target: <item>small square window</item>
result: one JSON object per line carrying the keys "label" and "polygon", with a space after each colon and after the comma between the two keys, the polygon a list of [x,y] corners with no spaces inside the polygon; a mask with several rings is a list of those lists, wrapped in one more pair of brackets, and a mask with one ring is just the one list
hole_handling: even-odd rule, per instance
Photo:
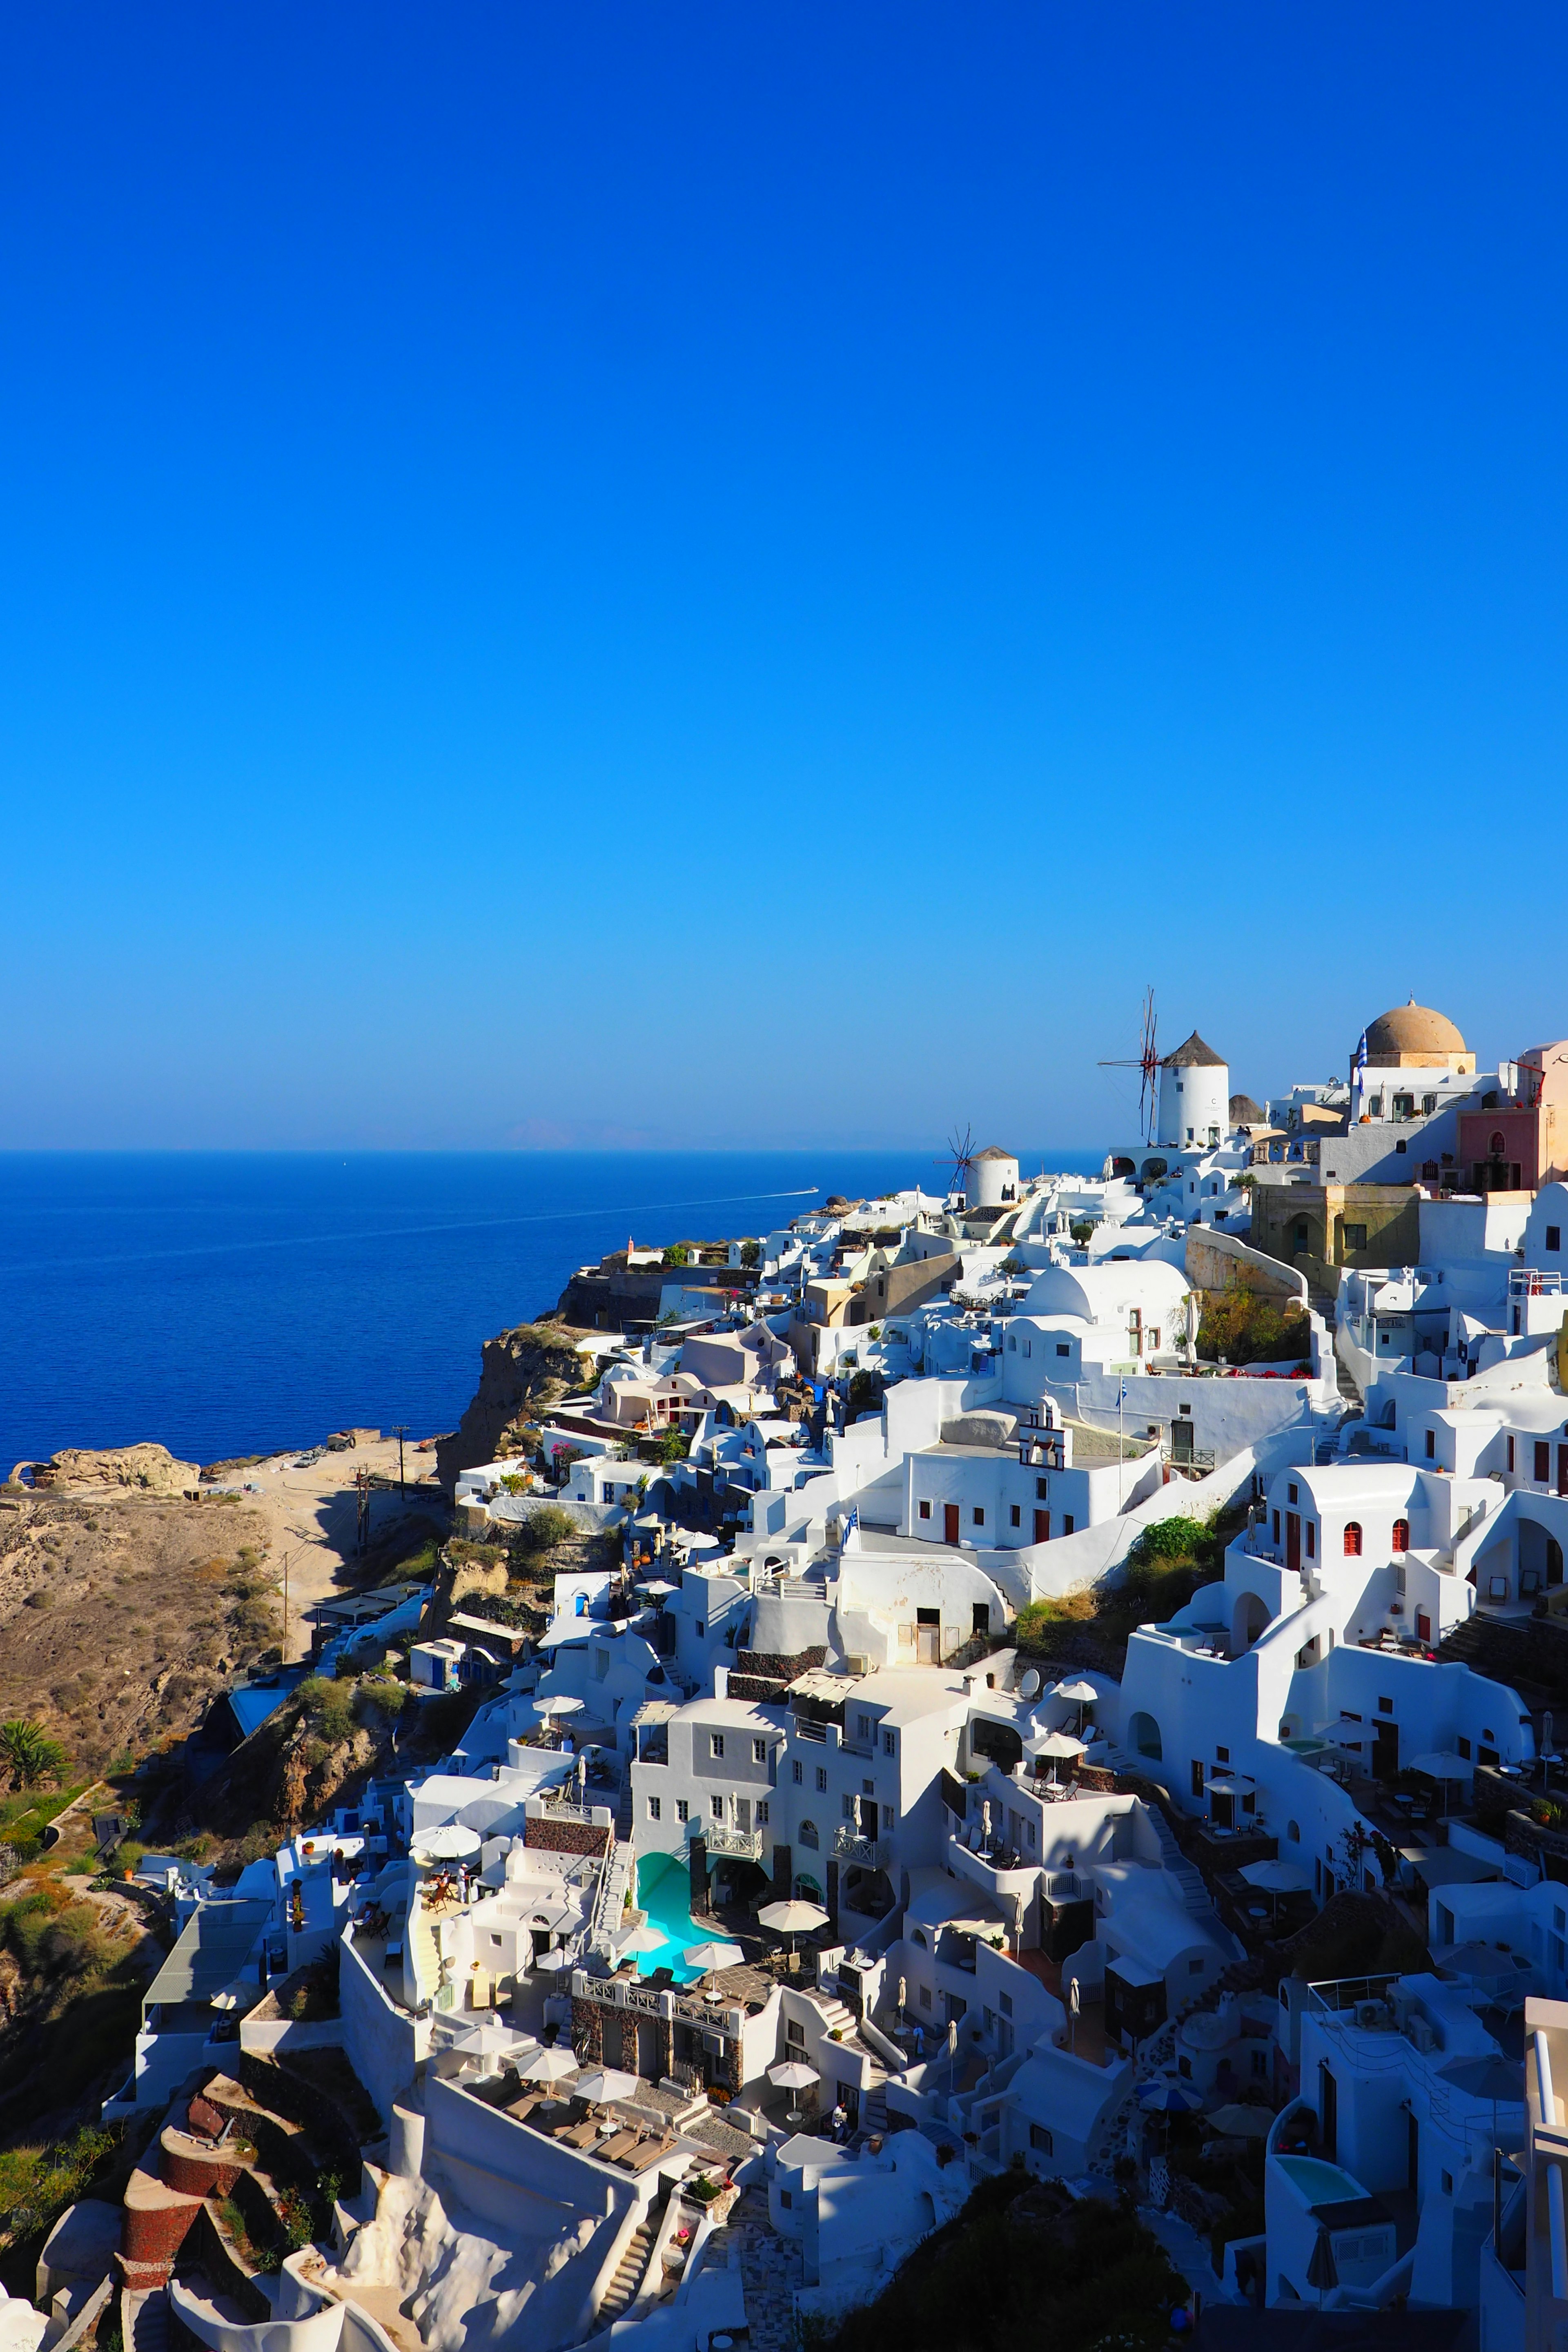
{"label": "small square window", "polygon": [[770,1822],[770,1811],[769,1801],[764,1800],[756,1801],[754,1818],[758,1826],[768,1826]]}
{"label": "small square window", "polygon": [[767,1759],[767,1748],[765,1740],[756,1738],[752,1743],[752,1761],[759,1764],[766,1763]]}
{"label": "small square window", "polygon": [[889,1758],[896,1754],[896,1744],[895,1734],[889,1729],[884,1729],[882,1736],[883,1751]]}
{"label": "small square window", "polygon": [[655,1796],[648,1798],[647,1804],[648,1819],[657,1822],[661,1818],[661,1801],[659,1797]]}
{"label": "small square window", "polygon": [[1070,1354],[1070,1343],[1058,1341],[1056,1345],[1056,1354],[1058,1358],[1068,1358]]}
{"label": "small square window", "polygon": [[826,1769],[823,1767],[817,1767],[816,1772],[816,1785],[818,1792],[826,1792],[827,1789],[828,1780]]}
{"label": "small square window", "polygon": [[1379,1712],[1387,1715],[1392,1715],[1394,1710],[1394,1705],[1392,1697],[1379,1696],[1377,1702]]}
{"label": "small square window", "polygon": [[972,1510],[972,1521],[974,1526],[982,1528],[984,1524],[984,1509],[981,1507],[973,1507]]}
{"label": "small square window", "polygon": [[858,1717],[858,1738],[863,1743],[868,1742],[872,1735],[872,1718],[868,1715],[862,1714]]}
{"label": "small square window", "polygon": [[1013,2000],[1010,1994],[1004,1992],[999,1997],[1000,2011],[1003,2015],[1009,2018],[1013,2017]]}
{"label": "small square window", "polygon": [[1031,2149],[1049,2156],[1053,2151],[1052,2136],[1048,2128],[1037,2123],[1031,2123],[1029,2129]]}
{"label": "small square window", "polygon": [[795,1785],[801,1785],[803,1779],[803,1766],[801,1761],[797,1759],[792,1761],[792,1779]]}
{"label": "small square window", "polygon": [[1561,1248],[1561,1227],[1554,1225],[1548,1225],[1545,1230],[1544,1246],[1547,1252],[1559,1253]]}
{"label": "small square window", "polygon": [[931,2009],[932,2003],[931,1989],[928,1986],[923,1984],[919,1987],[919,2001],[921,2008],[928,2011]]}
{"label": "small square window", "polygon": [[1036,1496],[1037,1500],[1043,1501],[1048,1498],[1048,1480],[1043,1476],[1037,1476],[1036,1483]]}
{"label": "small square window", "polygon": [[722,1821],[724,1817],[724,1800],[721,1794],[714,1794],[710,1799],[710,1811],[713,1819]]}
{"label": "small square window", "polygon": [[676,1810],[678,1822],[683,1824],[689,1822],[689,1807],[688,1800],[677,1800]]}
{"label": "small square window", "polygon": [[1075,1529],[1075,1518],[1073,1514],[1064,1514],[1063,1529],[1064,1535],[1071,1535]]}
{"label": "small square window", "polygon": [[921,1499],[918,1505],[918,1517],[923,1520],[930,1520],[931,1514],[931,1506],[929,1499]]}
{"label": "small square window", "polygon": [[1201,1975],[1204,1971],[1205,1964],[1202,1958],[1197,1958],[1188,1961],[1189,1975]]}
{"label": "small square window", "polygon": [[721,1733],[710,1733],[710,1755],[715,1759],[722,1759],[725,1752],[724,1735]]}
{"label": "small square window", "polygon": [[842,1812],[845,1819],[853,1822],[857,1817],[857,1801],[853,1795],[846,1794],[841,1801]]}
{"label": "small square window", "polygon": [[1019,1506],[1014,1504],[1010,1508],[1010,1525],[1015,1528],[1021,1526],[1021,1509]]}

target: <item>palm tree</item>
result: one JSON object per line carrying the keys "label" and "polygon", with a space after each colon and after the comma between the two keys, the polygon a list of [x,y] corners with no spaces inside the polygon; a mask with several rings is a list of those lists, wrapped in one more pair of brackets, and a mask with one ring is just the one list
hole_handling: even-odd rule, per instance
{"label": "palm tree", "polygon": [[18,1717],[0,1724],[0,1749],[11,1769],[15,1785],[26,1789],[47,1778],[58,1779],[66,1761],[66,1751],[60,1743],[47,1737],[35,1720]]}

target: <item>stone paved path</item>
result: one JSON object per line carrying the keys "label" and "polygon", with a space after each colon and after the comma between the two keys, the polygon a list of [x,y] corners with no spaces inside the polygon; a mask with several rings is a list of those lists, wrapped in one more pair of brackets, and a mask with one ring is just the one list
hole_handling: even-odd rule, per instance
{"label": "stone paved path", "polygon": [[779,2236],[770,2227],[766,2195],[756,2189],[748,2189],[732,2209],[728,2230],[731,2267],[740,2264],[745,2298],[751,2352],[794,2352],[795,2342],[794,2292],[804,2284],[803,2262],[797,2243]]}

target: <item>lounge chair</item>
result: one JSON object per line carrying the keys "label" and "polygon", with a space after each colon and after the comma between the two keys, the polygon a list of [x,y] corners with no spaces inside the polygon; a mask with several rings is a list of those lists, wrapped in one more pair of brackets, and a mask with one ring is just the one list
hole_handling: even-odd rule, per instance
{"label": "lounge chair", "polygon": [[593,2152],[607,2162],[617,2162],[638,2146],[641,2135],[634,2129],[624,2129],[598,2145]]}
{"label": "lounge chair", "polygon": [[622,2168],[637,2177],[669,2152],[674,2144],[670,2139],[661,2137],[656,2140],[646,2140],[625,2157],[617,2160]]}

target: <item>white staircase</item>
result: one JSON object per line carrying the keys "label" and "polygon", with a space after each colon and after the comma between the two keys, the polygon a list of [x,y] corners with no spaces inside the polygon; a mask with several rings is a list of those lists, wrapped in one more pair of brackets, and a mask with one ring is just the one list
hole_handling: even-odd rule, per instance
{"label": "white staircase", "polygon": [[1204,1916],[1214,1908],[1200,1872],[1184,1857],[1167,1822],[1156,1805],[1145,1808],[1160,1845],[1163,1867],[1177,1884],[1183,1906],[1190,1914]]}
{"label": "white staircase", "polygon": [[607,2328],[624,2315],[637,2299],[658,2229],[659,2212],[651,2208],[627,2242],[610,2283],[600,2302],[597,2315],[600,2328]]}

